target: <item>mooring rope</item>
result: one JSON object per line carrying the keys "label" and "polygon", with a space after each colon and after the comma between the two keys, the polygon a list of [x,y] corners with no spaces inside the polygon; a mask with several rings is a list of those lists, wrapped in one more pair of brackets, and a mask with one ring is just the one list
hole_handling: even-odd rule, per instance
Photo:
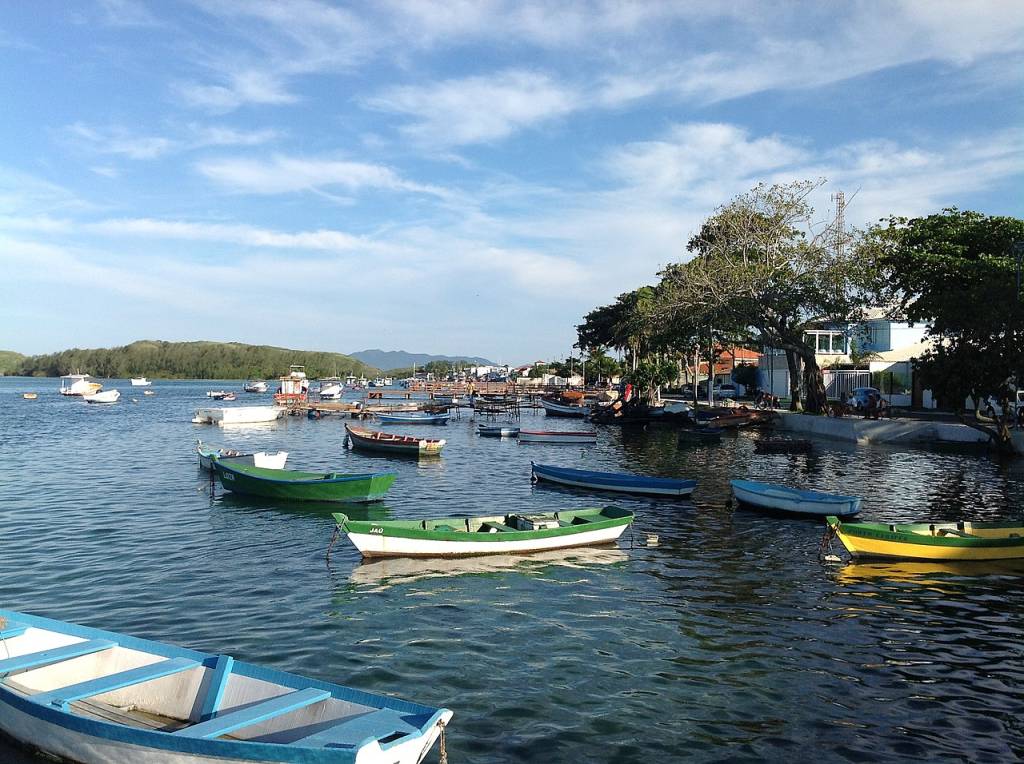
{"label": "mooring rope", "polygon": [[448,764],[448,760],[446,746],[446,726],[444,721],[439,721],[438,724],[440,728],[439,757],[439,764]]}
{"label": "mooring rope", "polygon": [[335,525],[331,540],[325,554],[325,559],[328,565],[330,561],[330,554],[339,534],[339,529],[338,525]]}

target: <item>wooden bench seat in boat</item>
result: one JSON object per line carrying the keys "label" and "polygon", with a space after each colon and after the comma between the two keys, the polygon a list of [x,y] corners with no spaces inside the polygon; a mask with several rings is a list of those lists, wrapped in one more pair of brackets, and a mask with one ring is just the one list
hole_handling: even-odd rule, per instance
{"label": "wooden bench seat in boat", "polygon": [[199,667],[200,662],[185,658],[173,658],[147,665],[44,692],[33,695],[32,700],[38,703],[56,705],[67,711],[71,702],[120,689],[133,685],[165,677],[183,671]]}
{"label": "wooden bench seat in boat", "polygon": [[300,740],[298,744],[303,746],[332,748],[337,747],[355,748],[370,739],[381,740],[385,742],[419,732],[419,728],[410,724],[403,719],[400,713],[392,709],[380,709],[356,717],[342,720],[337,724]]}
{"label": "wooden bench seat in boat", "polygon": [[115,642],[107,640],[87,640],[60,647],[51,648],[0,661],[0,675],[5,675],[17,673],[106,650],[117,646]]}
{"label": "wooden bench seat in boat", "polygon": [[491,532],[492,528],[496,532],[515,532],[515,529],[505,524],[497,522],[484,522],[480,529],[486,532]]}
{"label": "wooden bench seat in boat", "polygon": [[325,700],[332,696],[329,691],[312,688],[306,688],[267,699],[238,710],[224,713],[213,718],[184,728],[173,733],[180,736],[209,739],[219,737],[235,731]]}

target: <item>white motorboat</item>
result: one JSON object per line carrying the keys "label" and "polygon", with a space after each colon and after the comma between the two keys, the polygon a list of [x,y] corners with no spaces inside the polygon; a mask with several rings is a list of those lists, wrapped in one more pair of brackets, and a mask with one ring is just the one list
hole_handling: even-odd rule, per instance
{"label": "white motorboat", "polygon": [[266,393],[268,390],[268,386],[265,381],[259,380],[254,380],[248,381],[243,385],[243,391],[249,393]]}
{"label": "white motorboat", "polygon": [[240,406],[227,408],[201,408],[196,410],[195,416],[191,421],[197,424],[216,424],[220,425],[260,423],[274,421],[280,417],[284,409],[273,406]]}
{"label": "white motorboat", "polygon": [[120,399],[120,393],[115,389],[112,390],[99,392],[82,396],[83,400],[91,404],[114,404]]}
{"label": "white motorboat", "polygon": [[147,387],[152,385],[152,381],[143,376],[139,378],[131,378],[130,382],[133,387]]}
{"label": "white motorboat", "polygon": [[69,374],[61,377],[61,386],[59,391],[62,395],[71,396],[82,396],[94,394],[102,389],[102,384],[90,381],[89,375],[85,374]]}
{"label": "white motorboat", "polygon": [[319,396],[321,400],[337,400],[342,397],[344,389],[343,385],[339,383],[330,383],[332,384],[322,385],[319,392]]}

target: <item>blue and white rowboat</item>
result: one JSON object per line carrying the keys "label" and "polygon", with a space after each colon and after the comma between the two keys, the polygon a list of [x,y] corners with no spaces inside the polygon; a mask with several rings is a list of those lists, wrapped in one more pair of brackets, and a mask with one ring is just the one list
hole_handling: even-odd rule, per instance
{"label": "blue and white rowboat", "polygon": [[497,424],[493,425],[483,424],[479,424],[478,429],[479,435],[485,437],[514,437],[519,435],[520,431],[520,427],[513,424]]}
{"label": "blue and white rowboat", "polygon": [[626,493],[680,497],[689,497],[697,485],[697,480],[647,477],[625,473],[616,473],[582,470],[532,463],[533,474],[535,478],[572,486],[591,489]]}
{"label": "blue and white rowboat", "polygon": [[289,762],[305,764],[419,764],[443,730],[453,712],[235,661],[230,656],[210,654],[13,611],[0,609],[0,728],[7,736],[50,755],[83,764],[238,764],[242,762]]}
{"label": "blue and white rowboat", "polygon": [[734,497],[743,504],[760,509],[815,517],[832,515],[838,517],[856,515],[860,509],[861,499],[857,497],[840,495],[796,489],[785,486],[746,480],[731,480]]}
{"label": "blue and white rowboat", "polygon": [[413,412],[405,414],[378,414],[377,417],[382,424],[430,424],[443,425],[447,424],[450,418],[450,414],[432,414],[422,413],[418,414]]}

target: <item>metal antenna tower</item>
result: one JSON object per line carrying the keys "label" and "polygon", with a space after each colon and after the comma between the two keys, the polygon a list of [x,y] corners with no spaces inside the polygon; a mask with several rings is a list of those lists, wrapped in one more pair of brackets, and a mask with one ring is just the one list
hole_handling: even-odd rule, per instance
{"label": "metal antenna tower", "polygon": [[831,200],[836,203],[835,232],[837,253],[841,258],[845,252],[845,195],[843,191],[839,191],[831,196]]}

